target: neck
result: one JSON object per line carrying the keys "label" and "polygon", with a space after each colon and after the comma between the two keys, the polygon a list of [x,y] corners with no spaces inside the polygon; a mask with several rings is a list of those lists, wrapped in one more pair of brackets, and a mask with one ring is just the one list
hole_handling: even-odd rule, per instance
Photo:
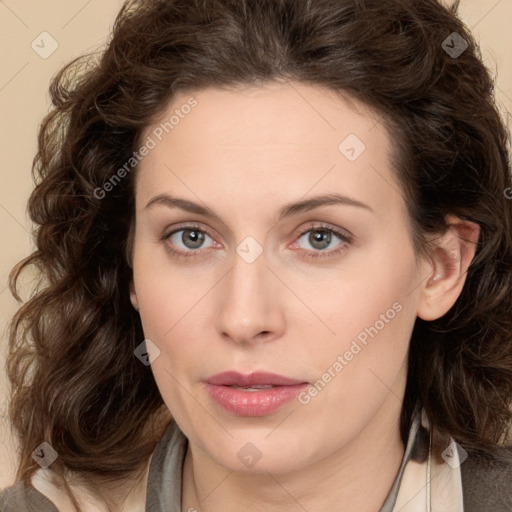
{"label": "neck", "polygon": [[[327,510],[357,510],[361,512],[374,512],[380,509],[392,486],[404,455],[404,448],[399,431],[400,403],[393,395],[366,426],[347,446],[312,464],[283,473],[240,473],[227,470],[189,442],[183,470],[182,510],[200,510],[204,512],[233,512],[245,509],[277,512],[302,509],[311,512]],[[254,508],[257,502],[259,509]]]}

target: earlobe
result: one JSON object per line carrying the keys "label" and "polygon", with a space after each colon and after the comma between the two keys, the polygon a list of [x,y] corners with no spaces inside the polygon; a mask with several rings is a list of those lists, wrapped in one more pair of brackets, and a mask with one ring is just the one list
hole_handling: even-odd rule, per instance
{"label": "earlobe", "polygon": [[424,320],[431,321],[439,318],[446,314],[456,301],[462,291],[466,278],[468,269],[475,255],[480,232],[480,226],[473,222],[460,219],[452,215],[448,215],[445,220],[449,226],[448,230],[442,235],[435,238],[435,247],[432,252],[431,257],[432,273],[423,285],[417,315]]}
{"label": "earlobe", "polygon": [[139,311],[139,307],[133,279],[130,282],[129,288],[130,292],[130,300],[132,304],[132,305],[136,311]]}

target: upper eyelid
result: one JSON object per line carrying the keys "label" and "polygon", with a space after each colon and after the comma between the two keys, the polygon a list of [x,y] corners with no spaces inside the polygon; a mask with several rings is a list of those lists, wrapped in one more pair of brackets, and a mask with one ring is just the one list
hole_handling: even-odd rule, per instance
{"label": "upper eyelid", "polygon": [[215,238],[210,234],[209,229],[205,228],[197,223],[185,223],[181,225],[179,224],[175,226],[168,230],[164,230],[164,234],[163,234],[162,238],[167,238],[179,231],[190,229],[196,229],[207,234],[211,238]]}
{"label": "upper eyelid", "polygon": [[311,230],[320,230],[325,229],[323,230],[331,231],[347,238],[353,238],[353,235],[347,230],[343,228],[330,225],[329,223],[321,222],[315,223],[317,222],[306,223],[306,226],[299,228],[296,232],[301,236],[305,233]]}
{"label": "upper eyelid", "polygon": [[[293,235],[297,240],[303,236],[308,232],[314,230],[321,230],[323,229],[332,232],[343,241],[352,241],[353,235],[345,229],[329,225],[329,223],[318,221],[311,221],[304,226],[294,230]],[[203,232],[213,240],[216,241],[214,236],[210,234],[209,229],[204,227],[198,222],[192,222],[186,223],[176,225],[162,236],[162,239],[168,239],[174,234],[180,231],[189,229],[196,229]]]}

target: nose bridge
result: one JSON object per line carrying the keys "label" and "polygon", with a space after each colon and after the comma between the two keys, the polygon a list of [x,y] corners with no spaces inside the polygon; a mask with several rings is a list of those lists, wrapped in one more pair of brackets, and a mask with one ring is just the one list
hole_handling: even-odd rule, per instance
{"label": "nose bridge", "polygon": [[217,328],[222,335],[227,336],[238,342],[250,342],[259,334],[265,332],[268,338],[270,333],[276,333],[281,327],[280,319],[281,315],[279,304],[278,292],[273,274],[267,267],[268,259],[262,247],[258,248],[253,240],[244,240],[238,245],[236,254],[234,254],[232,268],[224,280],[224,284],[220,292],[222,296],[219,301],[219,309],[217,317]]}

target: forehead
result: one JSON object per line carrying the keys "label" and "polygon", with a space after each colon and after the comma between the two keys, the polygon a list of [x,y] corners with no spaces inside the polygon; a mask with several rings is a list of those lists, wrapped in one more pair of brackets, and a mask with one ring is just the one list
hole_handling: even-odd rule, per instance
{"label": "forehead", "polygon": [[221,201],[229,194],[250,193],[254,196],[272,191],[276,198],[282,196],[283,202],[303,196],[310,190],[316,193],[336,190],[362,199],[373,191],[377,199],[383,201],[387,195],[399,192],[390,163],[392,141],[378,114],[359,101],[319,86],[288,82],[227,89],[208,88],[175,95],[163,113],[144,132],[142,140],[153,139],[154,147],[139,165],[138,196],[147,201],[152,195],[179,189],[190,195],[202,196]]}
{"label": "forehead", "polygon": [[[171,131],[177,143],[180,134],[187,135],[188,119],[193,119],[193,128],[202,145],[210,143],[228,145],[245,144],[249,145],[262,144],[305,144],[317,148],[320,142],[337,146],[340,137],[345,133],[356,133],[363,137],[381,121],[381,117],[369,107],[354,98],[320,86],[294,82],[270,82],[256,86],[240,86],[224,89],[211,87],[191,92],[181,92],[175,95],[160,118],[145,130],[149,133],[160,125],[172,121],[165,132]],[[192,97],[197,104],[192,108],[188,107]]]}

